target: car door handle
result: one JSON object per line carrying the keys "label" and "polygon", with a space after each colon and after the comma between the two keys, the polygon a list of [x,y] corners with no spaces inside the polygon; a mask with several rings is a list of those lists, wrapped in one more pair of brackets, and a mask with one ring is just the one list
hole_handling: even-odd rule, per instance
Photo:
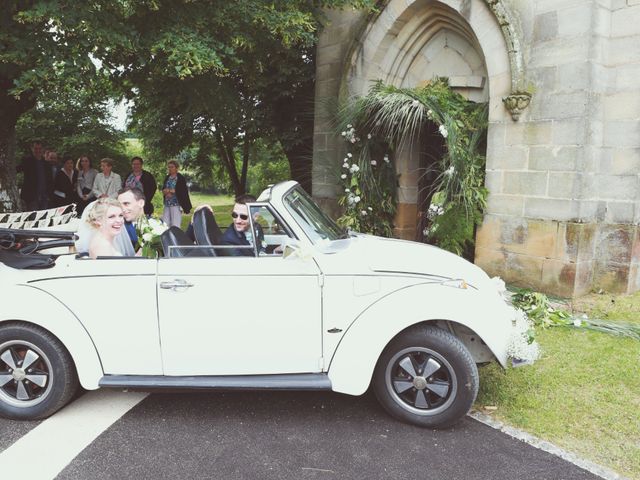
{"label": "car door handle", "polygon": [[160,282],[160,288],[165,289],[169,289],[173,291],[177,291],[182,288],[189,288],[194,286],[194,284],[188,282],[182,279],[177,279],[170,281]]}

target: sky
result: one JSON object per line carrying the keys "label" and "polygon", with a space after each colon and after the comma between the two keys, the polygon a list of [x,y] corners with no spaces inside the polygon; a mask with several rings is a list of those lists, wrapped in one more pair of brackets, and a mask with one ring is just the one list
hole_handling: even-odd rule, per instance
{"label": "sky", "polygon": [[112,117],[110,122],[113,126],[119,130],[124,131],[126,130],[126,125],[128,118],[127,111],[131,103],[123,100],[118,103],[110,102],[108,107],[110,111]]}

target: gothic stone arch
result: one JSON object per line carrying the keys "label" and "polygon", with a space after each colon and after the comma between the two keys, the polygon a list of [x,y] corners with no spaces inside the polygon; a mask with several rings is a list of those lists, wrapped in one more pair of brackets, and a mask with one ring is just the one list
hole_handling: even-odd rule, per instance
{"label": "gothic stone arch", "polygon": [[[391,0],[380,2],[377,15],[354,11],[331,11],[318,45],[313,170],[313,196],[330,209],[339,194],[339,174],[343,143],[333,130],[330,112],[321,106],[350,94],[365,93],[369,79],[380,78],[399,85],[414,85],[432,73],[441,74],[438,56],[438,41],[459,53],[458,62],[449,62],[454,73],[469,67],[456,81],[467,96],[482,95],[489,100],[486,185],[490,192],[486,214],[476,239],[476,262],[491,274],[520,285],[569,296],[578,295],[600,287],[610,291],[632,292],[640,288],[640,235],[637,184],[638,120],[627,99],[637,97],[636,58],[629,54],[640,37],[640,30],[630,24],[621,32],[610,28],[614,21],[627,21],[640,7],[620,1],[616,7],[597,2],[577,2],[574,9],[561,8],[546,0]],[[531,96],[526,91],[529,77],[537,87],[536,101],[525,111]],[[474,52],[483,62],[484,70],[476,68]],[[462,53],[466,44],[475,51]],[[409,219],[411,212],[405,207],[404,216]],[[423,15],[430,10],[435,18]],[[485,77],[481,86],[477,77]]]}
{"label": "gothic stone arch", "polygon": [[[471,100],[489,102],[490,122],[503,122],[508,119],[502,99],[509,96],[515,84],[521,83],[522,68],[514,75],[512,66],[524,63],[518,57],[517,41],[505,42],[505,32],[512,32],[502,28],[490,3],[478,0],[452,1],[418,0],[414,1],[390,0],[376,17],[369,19],[347,57],[348,62],[341,85],[341,96],[364,95],[373,80],[381,79],[386,83],[404,87],[417,87],[437,76],[447,77],[451,86]],[[397,154],[396,163],[399,176],[398,213],[396,220],[396,236],[415,240],[419,211],[425,207],[420,205],[419,179],[422,174],[420,159],[420,148],[416,145],[407,145]],[[490,157],[492,145],[488,145],[488,153]]]}

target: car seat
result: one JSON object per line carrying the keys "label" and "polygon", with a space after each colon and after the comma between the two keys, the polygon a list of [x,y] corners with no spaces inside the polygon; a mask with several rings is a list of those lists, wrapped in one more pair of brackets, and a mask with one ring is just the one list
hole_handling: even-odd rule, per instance
{"label": "car seat", "polygon": [[192,248],[175,248],[178,247],[193,247],[194,245],[190,238],[179,228],[174,225],[161,234],[161,243],[166,256],[172,258],[181,257],[214,256],[213,252],[206,249],[201,250]]}
{"label": "car seat", "polygon": [[[216,221],[212,212],[207,208],[203,208],[196,211],[193,216],[193,228],[196,244],[206,246],[221,245],[223,234]],[[227,254],[227,250],[223,249],[219,249],[215,252],[212,248],[213,255],[218,256],[224,256]]]}

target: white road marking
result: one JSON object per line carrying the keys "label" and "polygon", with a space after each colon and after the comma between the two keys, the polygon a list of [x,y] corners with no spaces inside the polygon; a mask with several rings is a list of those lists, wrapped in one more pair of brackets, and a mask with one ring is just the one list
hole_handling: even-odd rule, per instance
{"label": "white road marking", "polygon": [[626,480],[624,477],[609,469],[581,457],[571,452],[564,450],[550,442],[538,438],[522,430],[507,425],[489,416],[474,410],[467,415],[488,426],[498,430],[514,438],[524,442],[538,449],[559,457],[589,472],[606,480]]}
{"label": "white road marking", "polygon": [[136,392],[126,393],[108,390],[95,390],[87,393],[51,417],[45,420],[5,450],[0,453],[0,468],[3,478],[22,478],[28,471],[28,477],[33,480],[47,480],[54,479],[73,459],[102,433],[149,394]]}

